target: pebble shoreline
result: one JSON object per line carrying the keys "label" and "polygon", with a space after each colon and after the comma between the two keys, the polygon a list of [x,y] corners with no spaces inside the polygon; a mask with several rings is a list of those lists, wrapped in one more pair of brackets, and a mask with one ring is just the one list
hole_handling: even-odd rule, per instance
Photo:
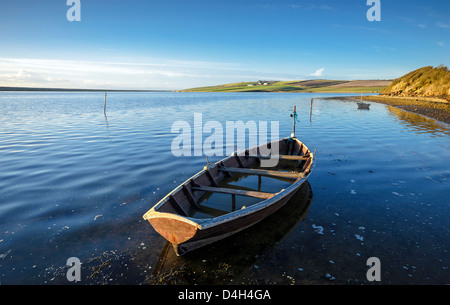
{"label": "pebble shoreline", "polygon": [[[367,96],[363,97],[363,101],[368,101],[380,103],[396,107],[401,109],[428,117],[447,124],[450,124],[450,103],[444,100],[440,102],[424,100],[419,98],[404,98],[384,96]],[[349,97],[350,100],[360,101],[362,97],[358,97]]]}

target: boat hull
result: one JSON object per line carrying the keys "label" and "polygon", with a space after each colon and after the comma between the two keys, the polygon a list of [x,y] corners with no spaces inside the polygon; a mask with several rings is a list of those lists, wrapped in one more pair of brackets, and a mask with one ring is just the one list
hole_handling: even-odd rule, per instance
{"label": "boat hull", "polygon": [[231,218],[227,220],[213,224],[204,229],[197,229],[195,234],[192,238],[185,242],[179,243],[172,243],[172,244],[177,255],[180,256],[186,253],[224,239],[248,228],[263,220],[277,211],[287,203],[291,199],[295,192],[301,185],[300,183],[297,188],[282,198],[264,208],[254,212],[245,214],[243,216]]}

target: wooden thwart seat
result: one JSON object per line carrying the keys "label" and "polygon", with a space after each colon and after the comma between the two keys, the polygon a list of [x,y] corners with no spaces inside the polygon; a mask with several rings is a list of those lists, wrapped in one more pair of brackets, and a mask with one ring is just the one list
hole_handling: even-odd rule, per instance
{"label": "wooden thwart seat", "polygon": [[255,175],[273,177],[291,178],[295,179],[303,177],[303,173],[290,172],[286,172],[270,170],[253,169],[241,168],[236,168],[222,167],[217,170],[221,171],[234,173],[238,173],[250,175]]}
{"label": "wooden thwart seat", "polygon": [[288,155],[268,155],[270,156],[257,155],[251,156],[253,155],[247,155],[249,156],[244,156],[250,158],[267,159],[271,159],[290,160],[294,161],[295,160],[301,161],[303,160],[307,160],[311,157],[310,156],[306,156]]}
{"label": "wooden thwart seat", "polygon": [[227,194],[244,196],[257,198],[266,199],[272,198],[275,194],[261,192],[255,191],[240,190],[236,189],[224,188],[214,187],[201,186],[197,187],[193,187],[192,190],[203,191],[214,192]]}

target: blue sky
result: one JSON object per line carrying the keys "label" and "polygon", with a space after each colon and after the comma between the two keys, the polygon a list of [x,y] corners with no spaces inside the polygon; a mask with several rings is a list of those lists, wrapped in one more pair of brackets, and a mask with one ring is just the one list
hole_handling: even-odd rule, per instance
{"label": "blue sky", "polygon": [[181,0],[141,0],[81,0],[81,21],[68,22],[66,15],[69,8],[64,0],[9,0],[0,2],[0,86],[25,86],[71,88],[136,89],[179,89],[216,84],[264,79],[276,80],[329,79],[392,79],[423,66],[450,65],[450,1],[446,0],[381,0],[381,22],[369,22],[365,16],[369,8],[365,0],[238,0]]}

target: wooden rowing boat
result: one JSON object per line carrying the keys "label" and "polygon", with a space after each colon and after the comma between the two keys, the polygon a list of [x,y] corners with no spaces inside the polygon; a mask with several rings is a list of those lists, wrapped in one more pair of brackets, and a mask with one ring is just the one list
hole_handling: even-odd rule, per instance
{"label": "wooden rowing boat", "polygon": [[370,110],[370,104],[362,102],[361,103],[357,103],[358,107],[358,109],[365,109]]}
{"label": "wooden rowing boat", "polygon": [[[245,229],[261,221],[281,208],[296,192],[309,176],[314,166],[315,156],[302,142],[295,137],[295,120],[293,136],[248,149],[241,153],[235,153],[212,165],[207,166],[201,171],[181,184],[161,200],[142,217],[149,221],[155,230],[173,245],[177,255],[182,255],[188,252],[220,240]],[[246,188],[224,187],[224,182],[234,179],[241,179],[248,176],[258,176],[259,184],[261,184],[261,176],[277,179],[287,179],[291,182],[285,189],[281,189],[277,192],[266,192]],[[231,194],[233,208],[231,212],[226,212],[200,204],[201,198],[214,193]],[[261,153],[269,148],[273,148],[277,144],[279,155],[275,156],[280,160],[279,166],[269,169],[265,169],[260,166],[263,159],[268,158]],[[258,202],[240,209],[235,209],[236,196],[259,198]],[[200,210],[204,213],[210,213],[211,217],[203,218],[196,218],[194,214]]]}

